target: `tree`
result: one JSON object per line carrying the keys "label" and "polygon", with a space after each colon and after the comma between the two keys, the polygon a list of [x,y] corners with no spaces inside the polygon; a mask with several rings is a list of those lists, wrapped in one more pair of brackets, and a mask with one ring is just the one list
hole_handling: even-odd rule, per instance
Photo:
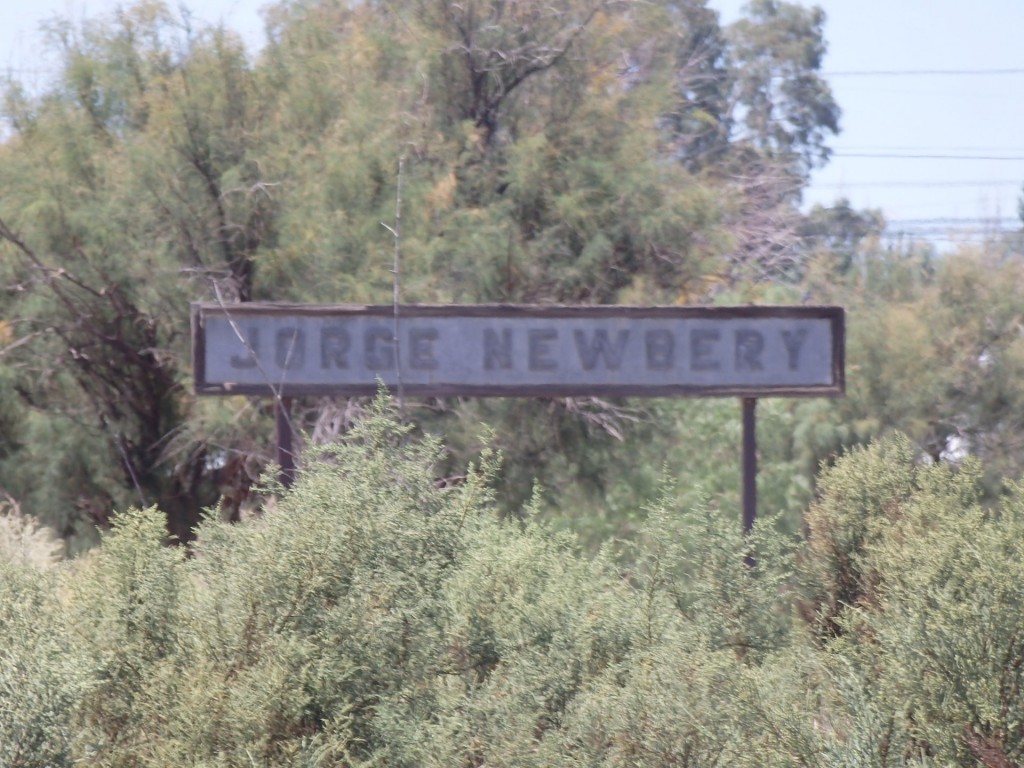
{"label": "tree", "polygon": [[565,2],[555,4],[523,3],[483,3],[419,2],[411,6],[416,19],[441,48],[440,55],[435,59],[433,76],[442,93],[442,115],[454,125],[468,120],[480,132],[483,146],[492,146],[506,113],[512,109],[520,88],[527,89],[528,83],[573,57],[583,58],[586,54],[578,43],[596,17],[614,7],[610,2],[584,4]]}
{"label": "tree", "polygon": [[[225,183],[247,183],[239,126],[245,123],[241,45],[220,33],[192,42],[165,40],[169,19],[161,6],[143,4],[119,15],[111,25],[87,26],[80,35],[67,28],[57,29],[65,63],[64,88],[17,118],[25,128],[3,149],[13,181],[5,192],[0,231],[9,259],[7,283],[15,288],[7,305],[26,344],[13,353],[14,391],[33,415],[23,422],[20,436],[31,444],[33,420],[68,428],[69,436],[43,450],[27,445],[46,476],[49,463],[65,482],[28,490],[25,478],[14,478],[30,507],[69,532],[84,520],[105,525],[115,506],[159,501],[168,514],[168,532],[184,541],[216,494],[205,466],[208,454],[203,443],[174,444],[189,407],[182,380],[188,292],[198,277],[209,278],[216,293],[227,286],[237,298],[248,298],[252,285],[252,253],[262,238],[265,205],[257,187],[243,194]],[[67,465],[75,451],[96,456],[121,478],[107,487],[99,472]],[[215,130],[208,124],[219,118],[226,121]]]}
{"label": "tree", "polygon": [[840,276],[831,271],[835,255],[829,252],[808,271],[808,291],[816,300],[846,305],[848,318],[847,349],[848,383],[846,397],[832,406],[832,416],[821,415],[819,461],[841,446],[897,431],[907,434],[932,461],[957,463],[969,455],[981,459],[986,467],[988,494],[992,500],[1002,494],[1002,479],[1016,477],[1022,469],[1018,458],[1021,349],[1016,327],[1020,321],[1021,260],[967,250],[936,257],[925,249],[884,249],[868,241],[854,254],[858,267]]}
{"label": "tree", "polygon": [[[777,162],[781,137],[755,142],[732,131],[749,92],[738,88],[747,50],[785,72],[815,72],[818,60],[772,46],[786,36],[772,32],[752,48],[759,27],[797,29],[806,48],[821,36],[814,17],[771,6],[734,37],[702,3],[638,5],[560,0],[556,5],[479,3],[289,3],[268,9],[268,46],[250,63],[239,41],[224,29],[195,30],[158,3],[143,3],[82,27],[56,25],[53,42],[63,58],[63,76],[38,97],[13,85],[6,102],[12,133],[0,152],[6,185],[0,207],[6,343],[0,382],[22,407],[10,414],[0,482],[28,510],[74,535],[131,503],[161,502],[172,535],[186,540],[204,508],[225,491],[232,517],[267,459],[269,407],[245,401],[196,401],[189,393],[187,306],[190,301],[392,302],[394,238],[380,223],[393,221],[402,167],[401,298],[406,301],[666,302],[699,300],[724,278],[775,273],[726,261],[738,215],[731,175]],[[620,432],[622,421],[602,404],[554,401],[526,409],[545,447],[544,433],[565,435],[565,449]],[[787,163],[822,138],[802,112],[785,141]],[[315,433],[328,411],[312,401],[296,409],[296,425]],[[448,430],[466,406],[441,403],[427,429]],[[501,432],[517,407],[491,403],[481,413]],[[771,90],[757,99],[782,99],[795,116],[800,95]],[[38,487],[22,467],[67,480]],[[530,444],[509,441],[510,456],[529,457]],[[771,210],[794,210],[790,194],[770,202]],[[465,457],[479,440],[470,434],[455,453]]]}
{"label": "tree", "polygon": [[749,17],[738,21],[730,31],[734,41],[736,59],[744,65],[739,67],[738,100],[747,108],[743,118],[746,140],[771,157],[781,157],[793,164],[795,170],[806,173],[828,160],[827,136],[838,132],[839,109],[832,98],[827,84],[819,72],[826,49],[823,34],[825,15],[820,8],[808,8],[776,0],[757,0],[749,6]]}
{"label": "tree", "polygon": [[858,211],[852,208],[848,200],[844,198],[827,207],[819,205],[814,206],[798,230],[802,248],[811,253],[811,261],[816,253],[820,260],[828,260],[828,279],[842,278],[861,261],[858,257],[863,247],[870,246],[872,239],[879,239],[885,230],[885,222],[881,212],[877,210]]}
{"label": "tree", "polygon": [[[746,16],[720,32],[707,24],[706,9],[697,9],[690,19],[693,31],[680,51],[679,86],[681,100],[672,126],[684,134],[679,140],[687,164],[715,176],[728,186],[731,200],[726,223],[734,241],[725,274],[747,281],[799,279],[805,259],[800,238],[803,218],[796,207],[811,170],[828,162],[827,137],[838,133],[840,111],[820,70],[826,47],[823,31],[825,17],[822,10],[774,0],[759,0],[748,5]],[[692,144],[689,136],[701,137]]]}

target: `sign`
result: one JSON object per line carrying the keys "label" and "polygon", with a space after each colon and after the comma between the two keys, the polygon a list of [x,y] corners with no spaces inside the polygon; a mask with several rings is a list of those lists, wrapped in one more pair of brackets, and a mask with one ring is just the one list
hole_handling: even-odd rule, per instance
{"label": "sign", "polygon": [[841,307],[693,307],[462,305],[385,306],[248,304],[192,306],[194,386],[198,394],[301,395],[372,395],[381,383],[412,396],[837,396],[843,394],[844,315]]}

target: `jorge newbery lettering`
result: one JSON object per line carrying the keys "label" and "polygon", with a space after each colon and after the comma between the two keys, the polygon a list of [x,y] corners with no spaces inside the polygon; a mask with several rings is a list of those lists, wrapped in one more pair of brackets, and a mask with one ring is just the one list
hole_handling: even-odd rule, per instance
{"label": "jorge newbery lettering", "polygon": [[[550,325],[527,327],[489,323],[479,333],[479,353],[467,355],[477,360],[482,371],[522,371],[540,373],[563,371],[620,371],[629,359],[651,372],[682,370],[704,374],[725,370],[756,374],[766,368],[771,333],[751,327],[732,328],[675,326],[642,330],[603,327],[569,328]],[[267,351],[277,370],[295,372],[317,365],[320,370],[350,370],[356,358],[366,370],[387,372],[396,366],[396,346],[393,328],[383,323],[366,325],[358,330],[341,322],[319,326],[313,339],[304,327],[280,326],[268,334],[256,324],[243,329],[245,352],[230,355],[230,368],[241,371],[254,368]],[[411,370],[432,371],[440,370],[445,338],[441,327],[423,321],[405,326],[402,336],[402,364]],[[807,328],[774,330],[776,354],[784,358],[784,369],[798,372],[808,336]],[[265,352],[261,344],[268,335],[273,347]]]}

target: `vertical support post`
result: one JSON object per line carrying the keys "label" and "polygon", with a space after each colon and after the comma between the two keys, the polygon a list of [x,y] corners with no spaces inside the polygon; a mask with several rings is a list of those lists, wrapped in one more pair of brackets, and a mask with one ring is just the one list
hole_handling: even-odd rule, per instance
{"label": "vertical support post", "polygon": [[756,398],[742,398],[742,490],[743,528],[745,535],[750,533],[756,519],[756,509],[757,505],[756,494],[757,461],[756,452]]}
{"label": "vertical support post", "polygon": [[274,408],[277,444],[276,451],[276,460],[280,468],[280,482],[286,488],[290,488],[294,480],[295,474],[295,458],[293,450],[293,434],[291,420],[291,409],[292,399],[288,397],[279,397],[274,399]]}

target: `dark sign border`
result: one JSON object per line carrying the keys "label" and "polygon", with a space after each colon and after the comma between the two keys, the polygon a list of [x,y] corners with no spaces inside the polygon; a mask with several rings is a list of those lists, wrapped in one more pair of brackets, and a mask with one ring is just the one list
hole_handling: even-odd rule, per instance
{"label": "dark sign border", "polygon": [[[513,318],[577,318],[746,319],[784,319],[827,320],[831,327],[832,348],[831,355],[832,380],[830,384],[801,386],[673,385],[510,385],[404,384],[402,393],[409,396],[438,397],[466,396],[477,397],[561,397],[584,396],[611,397],[708,397],[712,396],[765,397],[841,397],[845,391],[845,312],[841,306],[636,306],[614,305],[588,306],[477,304],[473,305],[400,305],[397,312],[400,318],[451,317],[508,319]],[[191,307],[194,390],[197,395],[312,396],[368,396],[377,392],[378,384],[226,384],[207,382],[205,376],[205,318],[212,315],[241,319],[250,316],[282,315],[291,316],[366,316],[393,319],[397,311],[390,305],[336,305],[269,303],[245,303],[226,305],[194,302]]]}

